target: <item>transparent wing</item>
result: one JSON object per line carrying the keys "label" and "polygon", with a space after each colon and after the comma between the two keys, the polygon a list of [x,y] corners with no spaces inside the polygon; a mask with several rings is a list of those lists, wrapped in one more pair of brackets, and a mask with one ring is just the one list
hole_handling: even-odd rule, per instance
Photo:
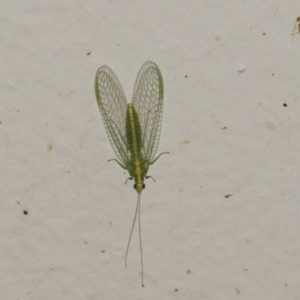
{"label": "transparent wing", "polygon": [[111,69],[106,66],[102,66],[96,71],[95,82],[95,92],[99,108],[102,116],[106,131],[112,147],[118,159],[124,166],[128,160],[128,150],[125,125],[126,125],[126,115],[127,101],[124,92],[118,79]]}
{"label": "transparent wing", "polygon": [[153,62],[147,60],[143,65],[138,73],[133,92],[133,104],[138,114],[141,128],[142,142],[142,153],[145,159],[149,160],[149,162],[153,161],[158,147],[160,137],[163,108],[163,80],[162,75],[157,65]]}

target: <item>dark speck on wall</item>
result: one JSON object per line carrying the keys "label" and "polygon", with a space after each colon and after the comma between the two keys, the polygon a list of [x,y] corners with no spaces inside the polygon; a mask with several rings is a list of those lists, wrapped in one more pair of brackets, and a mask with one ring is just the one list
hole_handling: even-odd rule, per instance
{"label": "dark speck on wall", "polygon": [[300,17],[298,16],[295,21],[294,28],[292,35],[300,34]]}
{"label": "dark speck on wall", "polygon": [[232,194],[229,194],[225,195],[225,198],[228,198],[232,196]]}

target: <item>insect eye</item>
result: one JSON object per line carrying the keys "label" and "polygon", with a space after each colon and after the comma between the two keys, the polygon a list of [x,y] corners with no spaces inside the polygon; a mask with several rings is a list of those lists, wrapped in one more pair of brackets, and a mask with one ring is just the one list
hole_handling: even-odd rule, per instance
{"label": "insect eye", "polygon": [[145,189],[145,184],[143,184],[142,188]]}
{"label": "insect eye", "polygon": [[133,187],[136,191],[137,186],[135,183],[133,186]]}

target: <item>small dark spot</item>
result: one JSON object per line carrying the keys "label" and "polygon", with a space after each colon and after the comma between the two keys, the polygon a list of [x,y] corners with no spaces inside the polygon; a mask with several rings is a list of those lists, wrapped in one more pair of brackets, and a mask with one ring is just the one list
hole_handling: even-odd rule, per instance
{"label": "small dark spot", "polygon": [[27,209],[26,211],[25,209],[23,212],[24,215],[27,215],[28,213]]}
{"label": "small dark spot", "polygon": [[2,121],[0,121],[0,124],[2,124]]}
{"label": "small dark spot", "polygon": [[20,205],[20,203],[21,202],[17,201],[17,204]]}
{"label": "small dark spot", "polygon": [[192,273],[188,268],[186,272],[188,274]]}
{"label": "small dark spot", "polygon": [[101,250],[101,253],[105,253],[105,250]]}
{"label": "small dark spot", "polygon": [[185,145],[190,144],[190,141],[187,139],[184,140],[178,143],[181,145]]}
{"label": "small dark spot", "polygon": [[91,53],[92,52],[88,52],[87,55],[90,55]]}
{"label": "small dark spot", "polygon": [[142,283],[142,287],[145,287],[144,283],[143,285]]}
{"label": "small dark spot", "polygon": [[226,130],[227,128],[227,126],[225,126],[221,128],[223,129],[221,130]]}
{"label": "small dark spot", "polygon": [[287,286],[287,284],[284,285]]}
{"label": "small dark spot", "polygon": [[300,34],[300,17],[297,17],[295,22],[294,29],[292,35],[299,34]]}
{"label": "small dark spot", "polygon": [[236,292],[236,295],[239,295],[240,294],[240,290],[237,288],[235,288]]}
{"label": "small dark spot", "polygon": [[185,75],[185,78],[188,78],[188,75]]}
{"label": "small dark spot", "polygon": [[229,194],[225,195],[225,198],[228,198],[232,196],[232,194]]}
{"label": "small dark spot", "polygon": [[175,288],[175,292],[178,292],[178,290],[179,289]]}
{"label": "small dark spot", "polygon": [[272,73],[272,76],[276,75],[274,74],[276,73]]}
{"label": "small dark spot", "polygon": [[52,151],[53,147],[53,145],[52,144],[48,144],[47,147],[47,149],[50,153]]}
{"label": "small dark spot", "polygon": [[249,270],[247,269],[243,269],[243,271],[247,272]]}
{"label": "small dark spot", "polygon": [[287,107],[287,104],[285,103],[282,104],[284,105],[282,106]]}
{"label": "small dark spot", "polygon": [[263,35],[266,35],[265,31],[264,33],[263,31]]}

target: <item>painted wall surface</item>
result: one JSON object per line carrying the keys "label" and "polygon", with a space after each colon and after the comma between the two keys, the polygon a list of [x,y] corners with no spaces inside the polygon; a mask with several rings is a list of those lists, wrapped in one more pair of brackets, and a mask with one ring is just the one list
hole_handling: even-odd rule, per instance
{"label": "painted wall surface", "polygon": [[[1,299],[23,300],[174,299],[273,299],[300,299],[300,186],[300,18],[299,1],[226,1],[113,1],[106,0],[90,1],[29,0],[25,1],[1,1],[0,6],[0,78],[1,96],[0,115],[1,199],[0,222],[0,283]],[[162,156],[149,171],[156,181],[148,180],[142,196],[141,215],[143,240],[145,288],[141,288],[138,231],[134,232],[126,269],[124,257],[137,199],[131,180],[124,186],[128,174],[115,163],[106,160],[116,158],[106,135],[93,90],[94,75],[99,66],[106,64],[117,74],[130,102],[136,74],[145,60],[152,60],[158,64],[163,74],[165,87],[165,105],[159,152],[170,151],[169,155]]]}

